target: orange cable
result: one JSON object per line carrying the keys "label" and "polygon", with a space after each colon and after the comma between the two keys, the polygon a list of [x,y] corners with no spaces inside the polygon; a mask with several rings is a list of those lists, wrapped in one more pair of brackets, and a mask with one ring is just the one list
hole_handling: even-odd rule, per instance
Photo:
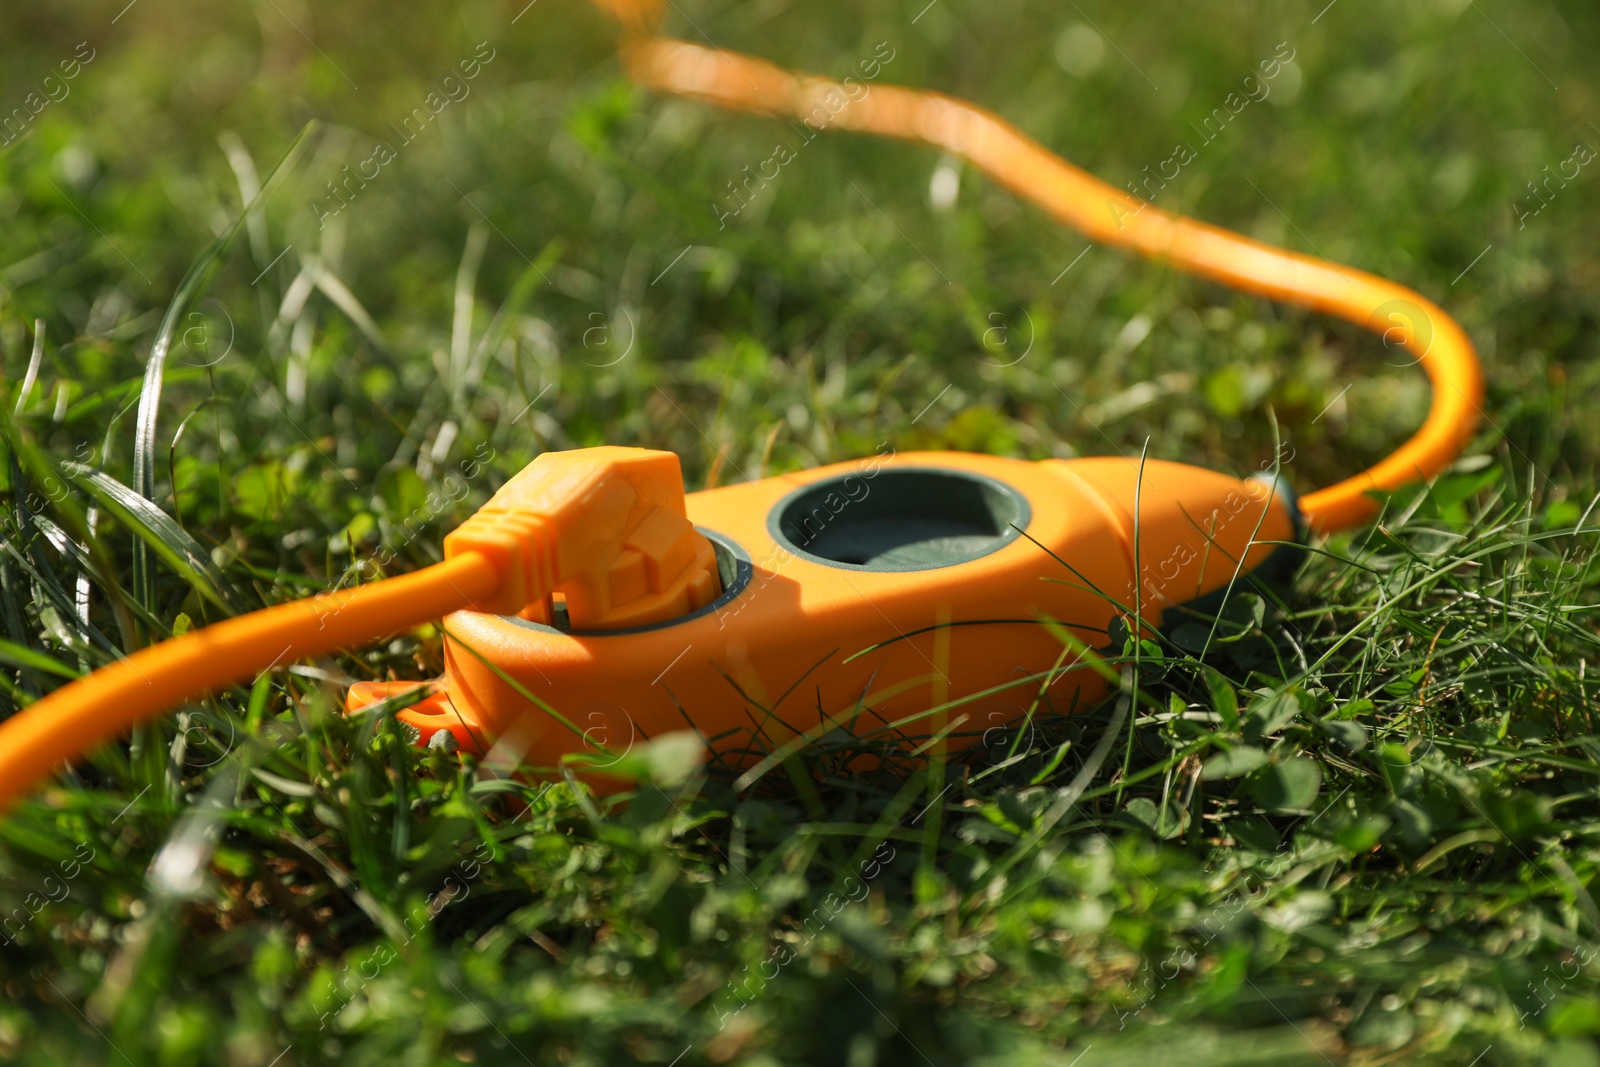
{"label": "orange cable", "polygon": [[0,726],[0,812],[64,762],[189,698],[214,691],[279,665],[348,648],[433,620],[488,598],[501,584],[500,570],[484,555],[467,553],[403,576],[279,605],[218,623],[144,649],[66,685],[30,705]]}
{"label": "orange cable", "polygon": [[[994,179],[1097,242],[1127,248],[1242,290],[1339,316],[1406,346],[1428,374],[1434,389],[1431,407],[1423,426],[1395,452],[1368,470],[1300,499],[1300,509],[1313,528],[1329,532],[1354,526],[1375,516],[1379,505],[1367,494],[1429,478],[1444,469],[1467,445],[1481,415],[1483,386],[1476,353],[1465,333],[1449,315],[1413,290],[1368,273],[1276,247],[1157,208],[1073,166],[992,113],[960,100],[927,91],[877,84],[851,91],[825,78],[794,74],[764,60],[668,38],[625,41],[621,51],[633,79],[649,89],[704,100],[727,108],[802,118],[824,116],[824,125],[924,142],[970,161]],[[602,7],[643,11],[659,5],[610,0]],[[646,20],[637,14],[625,20],[631,28]]]}

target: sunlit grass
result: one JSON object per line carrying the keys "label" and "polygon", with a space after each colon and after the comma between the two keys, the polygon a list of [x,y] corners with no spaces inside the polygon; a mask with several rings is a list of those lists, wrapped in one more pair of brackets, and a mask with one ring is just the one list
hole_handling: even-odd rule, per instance
{"label": "sunlit grass", "polygon": [[[719,762],[615,800],[507,779],[463,756],[412,748],[390,714],[336,715],[348,679],[429,676],[441,668],[436,630],[262,678],[98,752],[0,823],[0,1053],[27,1062],[919,1063],[1595,1063],[1600,789],[1593,670],[1596,329],[1595,186],[1587,166],[1523,224],[1529,183],[1592,143],[1594,13],[1571,5],[1430,3],[1378,15],[1349,1],[1302,10],[970,7],[688,7],[671,28],[838,76],[890,42],[881,78],[958,92],[998,110],[1110,181],[1133,180],[1190,140],[1199,150],[1157,202],[1414,285],[1459,316],[1483,351],[1491,384],[1488,425],[1454,472],[1391,501],[1379,523],[1321,546],[1280,601],[1235,597],[1208,652],[1178,629],[1113,661],[1118,695],[1071,718],[1050,709],[945,767],[910,758],[870,732],[824,735],[741,779]],[[366,4],[191,10],[146,1],[126,13],[0,14],[6,107],[90,39],[97,55],[0,157],[1,708],[7,712],[151,639],[368,574],[431,563],[442,535],[540,450],[610,442],[675,448],[694,488],[894,448],[959,448],[1032,456],[1149,452],[1243,474],[1275,454],[1274,418],[1293,450],[1283,475],[1308,490],[1378,458],[1421,419],[1426,383],[1354,329],[1214,288],[1085,242],[927,150],[839,135],[810,140],[729,220],[728,187],[794,130],[641,95],[621,82],[605,21],[582,6],[472,4],[398,15]],[[1297,59],[1215,138],[1191,130],[1283,41]],[[472,87],[407,139],[402,119],[474,55]],[[383,142],[395,157],[345,186]]]}

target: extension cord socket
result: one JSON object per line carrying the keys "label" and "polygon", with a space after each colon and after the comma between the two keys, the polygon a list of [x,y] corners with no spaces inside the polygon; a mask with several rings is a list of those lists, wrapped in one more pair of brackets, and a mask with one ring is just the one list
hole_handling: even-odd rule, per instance
{"label": "extension cord socket", "polygon": [[[1032,705],[1068,711],[1103,696],[1107,681],[1090,659],[1120,649],[1136,615],[1149,633],[1187,609],[1206,620],[1226,589],[1287,575],[1297,559],[1302,526],[1292,497],[1274,480],[1238,478],[1175,462],[1114,458],[1029,461],[966,453],[920,452],[849,462],[688,494],[682,510],[715,554],[721,593],[697,608],[641,626],[575,628],[558,593],[518,614],[460,610],[443,619],[445,673],[420,700],[396,712],[427,743],[446,730],[462,748],[480,753],[506,735],[533,767],[580,766],[591,781],[635,742],[691,726],[737,765],[835,727],[894,739],[912,750],[952,751],[1022,717]],[[348,711],[418,690],[417,681],[359,682],[348,691]],[[584,450],[542,456],[581,466],[588,453],[673,455],[621,449]],[[618,543],[625,530],[582,529],[589,543]]]}

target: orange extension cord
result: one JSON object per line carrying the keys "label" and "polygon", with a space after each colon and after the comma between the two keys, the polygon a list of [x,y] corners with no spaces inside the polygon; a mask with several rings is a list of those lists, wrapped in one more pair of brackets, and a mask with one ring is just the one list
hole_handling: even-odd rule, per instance
{"label": "orange extension cord", "polygon": [[[1370,274],[1274,247],[1156,208],[1074,167],[990,112],[934,92],[877,84],[833,115],[830,125],[924,142],[965,158],[1002,184],[1099,243],[1128,248],[1239,289],[1339,316],[1407,346],[1434,385],[1431,409],[1421,430],[1391,455],[1368,471],[1302,498],[1300,508],[1313,527],[1325,533],[1361,524],[1377,512],[1369,491],[1394,488],[1438,474],[1463,450],[1478,422],[1483,382],[1474,349],[1462,329],[1442,310],[1412,290]],[[499,566],[486,557],[471,552],[403,577],[262,610],[145,649],[55,691],[0,725],[0,811],[8,807],[55,767],[188,699],[209,693],[281,664],[359,645],[492,599],[502,580]],[[806,116],[832,93],[848,100],[844,87],[825,79],[794,74],[761,60],[646,34],[657,24],[661,4],[651,0],[595,0],[619,19],[628,34],[621,51],[633,79],[649,88],[761,114]]]}

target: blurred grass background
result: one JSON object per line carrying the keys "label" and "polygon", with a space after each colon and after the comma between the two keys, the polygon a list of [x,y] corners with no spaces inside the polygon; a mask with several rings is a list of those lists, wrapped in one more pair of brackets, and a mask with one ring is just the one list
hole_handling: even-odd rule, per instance
{"label": "blurred grass background", "polygon": [[[1355,830],[1329,866],[1269,878],[1291,910],[1302,878],[1339,886],[1304,914],[1202,949],[1205,962],[1146,998],[1135,981],[1203,911],[1236,892],[1243,832],[1174,835],[1107,808],[1086,825],[1130,835],[1110,854],[1084,824],[1051,830],[1062,870],[1001,903],[969,864],[1002,834],[1024,835],[1059,767],[1013,767],[947,800],[989,811],[993,830],[899,845],[923,857],[758,1007],[719,1028],[713,996],[781,918],[850,864],[842,838],[917,797],[920,778],[825,793],[739,799],[713,785],[678,808],[599,813],[562,793],[524,834],[471,774],[322,716],[335,689],[295,675],[282,692],[207,702],[205,728],[151,730],[1,828],[0,903],[14,910],[85,841],[97,859],[1,952],[0,1053],[41,1062],[285,1063],[329,1061],[680,1062],[1117,1062],[1117,1056],[1212,1062],[1594,1063],[1591,961],[1593,752],[1567,716],[1588,713],[1587,542],[1540,539],[1577,522],[1596,489],[1599,272],[1595,151],[1600,149],[1594,5],[1497,0],[1132,7],[1108,3],[774,3],[670,5],[667,31],[840,77],[887,44],[880,80],[939,89],[987,105],[1084,168],[1121,185],[1191,144],[1198,155],[1155,199],[1164,206],[1399,280],[1445,305],[1478,342],[1490,380],[1489,425],[1447,489],[1359,548],[1403,571],[1425,556],[1440,587],[1409,599],[1313,566],[1286,610],[1331,639],[1357,617],[1390,611],[1368,630],[1392,659],[1340,652],[1306,688],[1389,726],[1413,755],[1421,715],[1431,737],[1508,713],[1549,720],[1548,733],[1465,735],[1462,745],[1551,745],[1548,761],[1453,752],[1437,788],[1506,799],[1539,787],[1570,819],[1540,807],[1528,833],[1573,842],[1558,863],[1505,848],[1486,861],[1520,896],[1417,881],[1418,858],[1461,834],[1500,832],[1467,807],[1393,841],[1403,859],[1372,874]],[[373,3],[69,3],[0,12],[0,103],[21,134],[0,150],[0,334],[12,453],[88,463],[132,485],[135,407],[156,327],[182,276],[309,124],[316,123],[207,293],[180,321],[160,400],[153,495],[251,605],[327,586],[383,546],[399,571],[436,559],[440,536],[539,451],[605,442],[675,448],[693,487],[895,448],[956,448],[1035,456],[1149,452],[1246,474],[1273,456],[1275,415],[1298,488],[1319,487],[1381,457],[1422,418],[1429,392],[1416,370],[1356,329],[1232,293],[1086,242],[928,149],[837,134],[804,143],[789,125],[640,94],[620,77],[612,25],[586,4],[465,2],[412,13]],[[8,710],[59,681],[28,650],[75,673],[128,644],[98,598],[89,619],[111,635],[99,645],[72,613],[77,559],[25,503],[30,481],[10,465],[5,580]],[[152,889],[144,872],[244,730],[308,721],[303,757],[238,805],[201,906]],[[495,843],[488,910],[453,919],[330,1020],[335,976],[382,939],[383,911],[433,890],[462,834]],[[1525,651],[1527,619],[1509,608],[1480,623],[1512,667],[1484,676],[1482,648],[1459,650],[1460,677],[1425,699],[1440,637],[1424,624],[1469,613],[1436,551],[1440,528],[1454,552],[1485,544],[1484,567],[1560,617]],[[1349,818],[1405,823],[1412,780],[1356,761],[1310,724],[1298,744],[1324,762],[1322,800],[1373,801]],[[163,571],[147,626],[158,633],[216,617],[183,574]],[[343,664],[353,676],[437,669],[437,640],[424,632]],[[1285,43],[1295,59],[1209,143],[1196,127]],[[784,142],[796,155],[723,226],[730,191]],[[383,143],[396,152],[335,216],[330,192]],[[444,474],[478,455],[494,456],[462,501],[435,506]],[[1149,754],[1156,811],[1194,748]],[[430,94],[464,90],[408,143],[397,129]],[[110,559],[130,569],[135,530],[101,518]],[[410,817],[383,767],[427,774]],[[1253,841],[1265,855],[1298,838],[1281,817]],[[1243,659],[1218,667],[1248,693],[1265,668]],[[1430,942],[1408,924],[1418,908],[1442,916]],[[746,885],[746,861],[780,887]],[[60,64],[93,53],[69,81]]]}

